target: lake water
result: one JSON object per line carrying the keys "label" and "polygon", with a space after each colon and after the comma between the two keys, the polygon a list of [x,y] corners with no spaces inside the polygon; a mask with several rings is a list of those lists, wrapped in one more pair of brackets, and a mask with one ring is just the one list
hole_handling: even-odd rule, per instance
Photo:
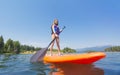
{"label": "lake water", "polygon": [[94,63],[95,64],[88,65],[72,64],[43,64],[42,62],[40,63],[33,64],[29,62],[30,58],[33,55],[29,54],[25,55],[24,54],[14,55],[0,55],[0,75],[120,75],[120,53],[118,52],[108,52],[106,53],[107,57],[101,60]]}

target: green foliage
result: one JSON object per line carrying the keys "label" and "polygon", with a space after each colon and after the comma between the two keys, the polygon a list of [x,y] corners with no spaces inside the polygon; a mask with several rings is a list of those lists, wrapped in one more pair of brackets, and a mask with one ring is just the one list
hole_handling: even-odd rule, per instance
{"label": "green foliage", "polygon": [[66,47],[62,50],[64,54],[65,53],[76,53],[76,50],[72,49],[68,47]]}
{"label": "green foliage", "polygon": [[4,49],[4,40],[2,36],[0,36],[0,53],[3,53]]}
{"label": "green foliage", "polygon": [[14,52],[14,47],[13,40],[9,39],[8,39],[5,45],[5,52],[11,53],[9,52]]}
{"label": "green foliage", "polygon": [[34,46],[22,45],[21,45],[19,41],[13,41],[12,39],[8,39],[4,45],[4,40],[2,36],[0,36],[0,53],[14,53],[18,54],[22,51],[29,51],[40,50],[42,48],[39,47],[35,48]]}
{"label": "green foliage", "polygon": [[27,50],[28,51],[36,51],[42,49],[40,47],[36,47],[36,49],[34,46],[22,45],[21,44],[20,50],[23,51]]}
{"label": "green foliage", "polygon": [[40,47],[36,47],[35,50],[37,51],[42,49]]}
{"label": "green foliage", "polygon": [[120,52],[120,46],[112,46],[114,47],[106,48],[105,51],[108,52]]}
{"label": "green foliage", "polygon": [[17,54],[21,53],[20,52],[20,45],[19,41],[15,41],[13,42],[14,46],[14,52]]}

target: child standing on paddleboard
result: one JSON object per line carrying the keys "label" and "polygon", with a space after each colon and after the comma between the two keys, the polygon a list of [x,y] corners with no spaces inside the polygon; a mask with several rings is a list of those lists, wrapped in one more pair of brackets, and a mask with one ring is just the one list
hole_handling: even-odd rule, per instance
{"label": "child standing on paddleboard", "polygon": [[52,39],[57,38],[55,40],[51,45],[50,50],[50,54],[52,57],[52,51],[55,41],[56,41],[57,46],[58,50],[58,55],[61,55],[60,51],[60,47],[59,42],[60,42],[59,37],[59,33],[61,32],[58,26],[58,19],[55,19],[53,22],[52,26],[51,27],[52,35],[51,33]]}

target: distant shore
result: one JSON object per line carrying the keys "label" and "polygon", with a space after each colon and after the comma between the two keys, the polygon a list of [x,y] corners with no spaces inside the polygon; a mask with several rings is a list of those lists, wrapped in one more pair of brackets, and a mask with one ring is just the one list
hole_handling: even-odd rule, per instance
{"label": "distant shore", "polygon": [[[35,51],[25,51],[23,52],[19,53],[21,54],[35,54],[37,52]],[[54,54],[55,54],[59,53],[56,51],[51,52]],[[46,51],[48,52],[45,54],[49,55],[50,53],[50,51]],[[63,53],[62,51],[61,53]]]}
{"label": "distant shore", "polygon": [[25,52],[20,52],[20,54],[33,54],[37,52],[35,51],[23,51]]}

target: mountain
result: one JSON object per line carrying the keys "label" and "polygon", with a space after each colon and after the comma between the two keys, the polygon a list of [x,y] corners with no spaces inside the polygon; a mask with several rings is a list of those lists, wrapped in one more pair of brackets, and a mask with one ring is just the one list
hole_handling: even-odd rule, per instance
{"label": "mountain", "polygon": [[112,47],[111,45],[106,45],[108,46],[102,46],[90,47],[78,49],[75,50],[78,52],[83,52],[92,50],[93,51],[103,51],[107,48]]}

